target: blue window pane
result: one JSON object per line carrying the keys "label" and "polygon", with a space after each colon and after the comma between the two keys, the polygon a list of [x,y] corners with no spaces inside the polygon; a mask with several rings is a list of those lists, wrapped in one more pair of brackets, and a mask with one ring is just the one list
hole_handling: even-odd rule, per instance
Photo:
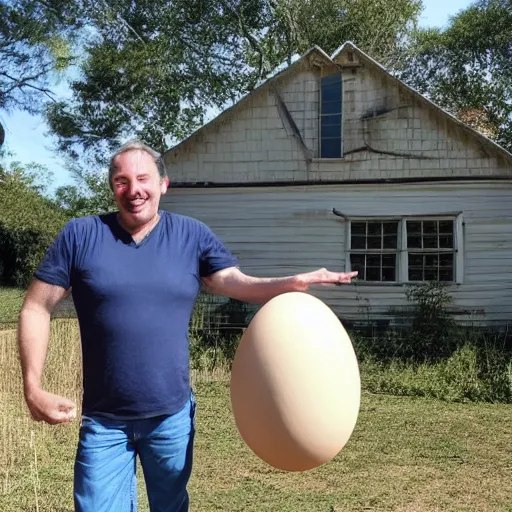
{"label": "blue window pane", "polygon": [[325,114],[339,114],[341,111],[341,101],[337,101],[333,102],[324,102],[322,108],[322,113]]}
{"label": "blue window pane", "polygon": [[324,126],[322,129],[322,139],[327,138],[338,138],[338,140],[341,136],[341,125],[331,125],[329,126]]}
{"label": "blue window pane", "polygon": [[322,85],[340,84],[341,82],[341,72],[337,73],[336,73],[322,77]]}
{"label": "blue window pane", "polygon": [[337,115],[332,115],[322,116],[321,123],[323,129],[325,126],[340,125],[341,125],[341,115],[339,114]]}
{"label": "blue window pane", "polygon": [[321,87],[321,158],[341,158],[341,147],[342,99],[342,77],[341,73],[335,73],[322,78]]}
{"label": "blue window pane", "polygon": [[341,100],[341,87],[337,86],[333,86],[329,87],[326,87],[322,88],[322,92],[321,96],[322,102],[339,101]]}
{"label": "blue window pane", "polygon": [[339,138],[333,139],[322,139],[321,146],[321,158],[341,158],[341,142]]}

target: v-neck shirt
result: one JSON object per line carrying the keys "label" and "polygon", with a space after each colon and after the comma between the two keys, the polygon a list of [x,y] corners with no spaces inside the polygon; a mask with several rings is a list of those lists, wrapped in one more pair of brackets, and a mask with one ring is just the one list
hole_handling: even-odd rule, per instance
{"label": "v-neck shirt", "polygon": [[78,218],[68,222],[51,245],[34,275],[38,279],[67,289],[71,287],[80,327],[83,361],[83,414],[100,415],[122,419],[139,419],[178,412],[190,395],[188,329],[193,308],[199,292],[202,278],[225,268],[237,266],[239,262],[209,227],[196,219],[160,210],[160,219],[146,238],[137,244],[117,221],[116,213]]}

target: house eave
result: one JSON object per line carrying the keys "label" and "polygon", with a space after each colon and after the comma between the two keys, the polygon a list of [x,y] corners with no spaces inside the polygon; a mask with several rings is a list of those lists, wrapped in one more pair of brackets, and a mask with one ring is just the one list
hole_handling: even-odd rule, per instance
{"label": "house eave", "polygon": [[207,189],[230,188],[273,188],[296,187],[311,186],[356,185],[402,184],[429,183],[458,183],[463,182],[467,183],[496,182],[500,182],[512,184],[512,177],[508,175],[482,176],[469,175],[465,176],[401,178],[365,179],[359,180],[355,179],[347,180],[298,180],[238,182],[173,182],[169,190],[172,194],[172,189]]}

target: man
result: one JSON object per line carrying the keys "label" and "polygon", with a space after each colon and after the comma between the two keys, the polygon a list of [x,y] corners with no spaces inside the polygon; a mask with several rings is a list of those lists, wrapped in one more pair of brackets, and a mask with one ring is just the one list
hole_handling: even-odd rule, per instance
{"label": "man", "polygon": [[169,180],[160,156],[138,140],[122,147],[111,159],[109,179],[118,208],[117,213],[73,219],[61,231],[38,268],[29,289],[20,315],[19,344],[26,402],[33,419],[54,424],[70,421],[76,410],[74,402],[41,389],[41,379],[47,349],[51,313],[60,300],[71,290],[79,319],[83,357],[83,387],[82,417],[74,471],[74,499],[76,512],[124,512],[136,510],[135,457],[139,455],[145,476],[148,497],[152,512],[180,512],[188,510],[187,484],[192,469],[192,451],[195,426],[195,401],[189,384],[188,323],[202,282],[213,293],[259,304],[287,291],[305,291],[314,283],[348,283],[357,273],[334,273],[324,269],[282,278],[257,278],[246,275],[238,268],[236,259],[207,226],[197,220],[159,210],[160,197],[167,191]]}

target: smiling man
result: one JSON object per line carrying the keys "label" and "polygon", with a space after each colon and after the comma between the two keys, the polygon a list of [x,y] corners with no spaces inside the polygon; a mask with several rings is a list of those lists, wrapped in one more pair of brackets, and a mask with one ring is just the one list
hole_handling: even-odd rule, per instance
{"label": "smiling man", "polygon": [[160,199],[170,184],[160,155],[139,141],[132,141],[123,146],[112,158],[108,176],[118,209],[116,213],[73,219],[63,228],[40,263],[26,296],[19,323],[19,346],[26,402],[34,420],[55,424],[69,422],[75,415],[76,405],[66,398],[46,392],[41,383],[47,349],[51,314],[57,304],[71,291],[80,324],[83,359],[83,381],[82,418],[75,463],[74,498],[76,512],[124,512],[136,510],[136,455],[140,458],[152,512],[183,512],[188,510],[187,484],[191,473],[195,425],[195,401],[189,380],[188,324],[202,283],[213,293],[261,305],[277,295],[290,291],[305,291],[314,283],[349,283],[357,273],[335,273],[325,269],[281,278],[259,278],[246,275],[238,267],[238,261],[206,225],[191,218],[159,210]]}

